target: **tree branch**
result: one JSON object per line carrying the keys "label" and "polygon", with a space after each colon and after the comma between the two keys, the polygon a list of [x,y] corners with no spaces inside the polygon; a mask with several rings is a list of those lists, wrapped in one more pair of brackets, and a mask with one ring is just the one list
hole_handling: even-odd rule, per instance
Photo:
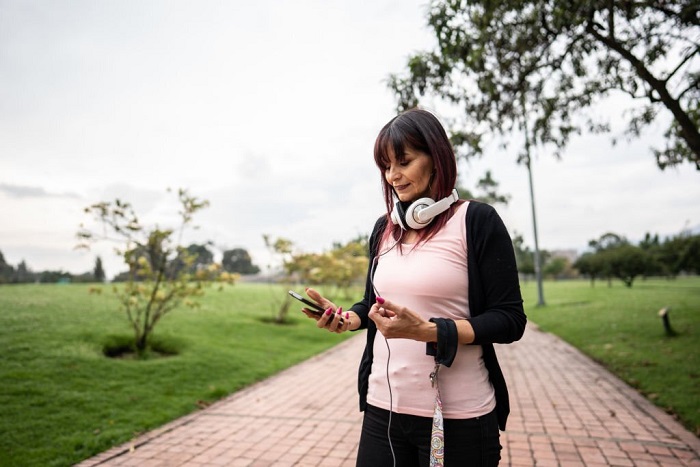
{"label": "tree branch", "polygon": [[681,22],[697,26],[700,25],[700,17],[698,14],[698,8],[688,8],[687,10],[681,7],[680,11],[675,11],[665,7],[670,2],[664,1],[660,1],[658,2],[641,2],[643,6],[647,6],[652,9],[661,13],[668,18],[673,19],[679,19]]}
{"label": "tree branch", "polygon": [[696,46],[694,51],[688,53],[670,73],[666,77],[662,82],[667,83],[685,64],[696,56],[700,51],[700,45]]}
{"label": "tree branch", "polygon": [[683,109],[678,100],[674,99],[670,94],[664,83],[658,79],[645,67],[643,62],[640,60],[613,38],[601,35],[596,28],[595,24],[591,22],[587,24],[586,29],[592,36],[612,50],[618,53],[621,57],[629,62],[636,71],[639,77],[648,84],[659,95],[659,99],[671,112],[681,128],[680,135],[686,142],[692,151],[696,154],[700,154],[700,134],[697,127],[690,117]]}
{"label": "tree branch", "polygon": [[688,87],[681,91],[677,97],[678,100],[682,99],[684,96],[686,92],[700,88],[700,82],[698,79],[694,79],[689,83]]}

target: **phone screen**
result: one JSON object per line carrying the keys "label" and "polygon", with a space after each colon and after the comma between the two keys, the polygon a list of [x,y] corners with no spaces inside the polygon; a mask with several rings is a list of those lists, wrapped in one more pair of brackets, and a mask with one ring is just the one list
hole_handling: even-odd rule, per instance
{"label": "phone screen", "polygon": [[320,313],[323,313],[325,310],[319,305],[309,300],[308,300],[299,294],[295,292],[290,290],[289,293],[291,296],[300,301],[306,305],[313,311]]}
{"label": "phone screen", "polygon": [[[312,312],[318,316],[322,316],[325,311],[321,306],[305,298],[299,294],[289,289],[289,295],[300,301],[306,305]],[[343,316],[342,318],[341,316],[338,324],[339,328],[344,322]]]}

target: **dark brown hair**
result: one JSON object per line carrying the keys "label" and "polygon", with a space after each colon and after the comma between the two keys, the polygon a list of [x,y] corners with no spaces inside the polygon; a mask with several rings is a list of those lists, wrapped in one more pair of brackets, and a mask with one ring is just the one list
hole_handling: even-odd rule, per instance
{"label": "dark brown hair", "polygon": [[[390,120],[381,130],[375,142],[374,151],[375,162],[380,170],[384,197],[387,213],[387,226],[384,232],[384,239],[391,235],[395,238],[399,238],[401,228],[391,223],[390,216],[394,203],[393,188],[386,180],[384,174],[386,168],[389,164],[389,153],[393,153],[398,163],[404,162],[406,148],[423,152],[432,158],[434,173],[430,186],[430,195],[433,200],[439,200],[450,195],[456,184],[457,173],[456,160],[453,148],[443,127],[437,118],[431,113],[422,109],[415,108],[404,112]],[[428,226],[419,231],[420,239],[417,244],[425,241],[431,237],[445,225],[449,217],[449,210],[437,216]]]}

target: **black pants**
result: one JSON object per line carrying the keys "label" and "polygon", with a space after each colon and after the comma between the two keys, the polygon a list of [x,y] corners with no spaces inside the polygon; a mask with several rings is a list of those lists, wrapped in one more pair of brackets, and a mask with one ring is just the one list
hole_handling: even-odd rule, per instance
{"label": "black pants", "polygon": [[[368,405],[366,412],[365,410],[356,467],[427,467],[429,464],[432,418],[391,413],[391,425],[389,429],[389,411]],[[499,430],[495,411],[484,416],[468,419],[444,419],[445,457],[445,467],[467,466],[472,467],[490,467],[498,465],[500,458]],[[391,444],[389,441],[388,428],[390,432]]]}

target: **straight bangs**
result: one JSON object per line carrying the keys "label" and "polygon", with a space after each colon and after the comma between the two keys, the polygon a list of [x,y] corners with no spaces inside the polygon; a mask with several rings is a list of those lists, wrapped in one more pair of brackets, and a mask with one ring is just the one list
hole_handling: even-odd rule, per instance
{"label": "straight bangs", "polygon": [[425,142],[416,137],[414,133],[410,131],[394,119],[382,129],[375,142],[374,155],[375,162],[378,168],[383,172],[390,164],[390,159],[389,154],[392,152],[397,162],[402,163],[405,159],[405,151],[407,147],[411,149],[420,151],[432,156]]}

